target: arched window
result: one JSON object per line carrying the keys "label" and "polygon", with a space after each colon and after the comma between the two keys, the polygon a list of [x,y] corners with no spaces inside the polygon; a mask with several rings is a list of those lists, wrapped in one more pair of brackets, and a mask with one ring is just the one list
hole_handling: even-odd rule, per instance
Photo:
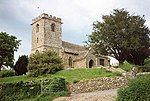
{"label": "arched window", "polygon": [[39,24],[37,24],[36,27],[36,33],[39,32]]}
{"label": "arched window", "polygon": [[36,49],[35,54],[38,54],[40,52],[37,50]]}
{"label": "arched window", "polygon": [[68,60],[69,66],[70,67],[72,67],[72,58],[70,56]]}
{"label": "arched window", "polygon": [[54,32],[55,32],[55,24],[53,22],[51,25],[51,31]]}

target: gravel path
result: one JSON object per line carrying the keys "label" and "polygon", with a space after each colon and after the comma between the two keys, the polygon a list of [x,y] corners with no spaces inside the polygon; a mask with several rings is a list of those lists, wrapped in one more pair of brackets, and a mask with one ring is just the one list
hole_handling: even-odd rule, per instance
{"label": "gravel path", "polygon": [[117,93],[117,89],[112,89],[110,90],[101,91],[86,93],[76,94],[72,95],[69,97],[60,97],[53,100],[54,101],[115,101],[116,99]]}

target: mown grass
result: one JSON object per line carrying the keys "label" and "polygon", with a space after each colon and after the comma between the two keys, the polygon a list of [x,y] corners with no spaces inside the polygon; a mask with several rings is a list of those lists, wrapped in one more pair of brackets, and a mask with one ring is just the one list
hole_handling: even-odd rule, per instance
{"label": "mown grass", "polygon": [[134,65],[129,63],[126,61],[124,61],[122,65],[121,65],[118,67],[128,72],[131,71]]}
{"label": "mown grass", "polygon": [[29,77],[25,75],[21,76],[14,76],[10,77],[0,78],[0,83],[17,82],[22,81],[24,82],[33,80],[34,81],[38,81],[45,78],[61,77],[62,77],[66,79],[67,82],[72,83],[76,80],[80,81],[81,80],[91,79],[101,77],[119,76],[121,75],[120,73],[107,71],[107,70],[99,68],[82,68],[78,69],[67,69],[60,71],[55,74],[50,74],[42,76],[36,77]]}
{"label": "mown grass", "polygon": [[115,72],[111,72],[104,69],[96,68],[88,69],[90,68],[83,68],[81,69],[70,69],[61,71],[56,73],[55,75],[57,76],[61,76],[65,78],[67,82],[71,83],[75,81],[73,80],[80,80],[78,81],[82,80],[91,79],[100,77],[104,77],[117,76],[121,74]]}

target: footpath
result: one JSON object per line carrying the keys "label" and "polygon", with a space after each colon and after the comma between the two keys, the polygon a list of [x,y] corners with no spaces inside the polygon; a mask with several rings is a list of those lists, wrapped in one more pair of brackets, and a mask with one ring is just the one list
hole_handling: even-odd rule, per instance
{"label": "footpath", "polygon": [[110,90],[99,91],[95,92],[83,93],[71,95],[70,97],[60,97],[53,100],[54,101],[115,101],[116,99],[117,93],[117,89],[112,89]]}

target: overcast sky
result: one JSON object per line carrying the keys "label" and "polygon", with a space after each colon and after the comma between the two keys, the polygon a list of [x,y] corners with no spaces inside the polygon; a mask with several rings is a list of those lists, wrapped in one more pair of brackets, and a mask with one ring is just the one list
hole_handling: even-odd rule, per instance
{"label": "overcast sky", "polygon": [[83,45],[83,41],[87,41],[87,35],[91,34],[92,28],[92,23],[97,20],[101,21],[102,14],[103,15],[110,14],[113,10],[114,9],[120,8],[124,8],[130,12],[131,14],[134,13],[140,15],[145,15],[146,20],[147,20],[146,24],[150,27],[150,0],[0,0],[0,32],[3,31],[7,32],[11,35],[15,36],[22,41],[17,53],[15,53],[15,59],[18,59],[19,54],[20,55],[29,55],[31,52],[31,30],[32,32],[31,25],[32,19],[33,19],[37,16],[43,13],[47,13],[50,15],[54,15],[54,16],[62,18],[63,25],[62,26],[62,36],[63,40],[73,43]]}

